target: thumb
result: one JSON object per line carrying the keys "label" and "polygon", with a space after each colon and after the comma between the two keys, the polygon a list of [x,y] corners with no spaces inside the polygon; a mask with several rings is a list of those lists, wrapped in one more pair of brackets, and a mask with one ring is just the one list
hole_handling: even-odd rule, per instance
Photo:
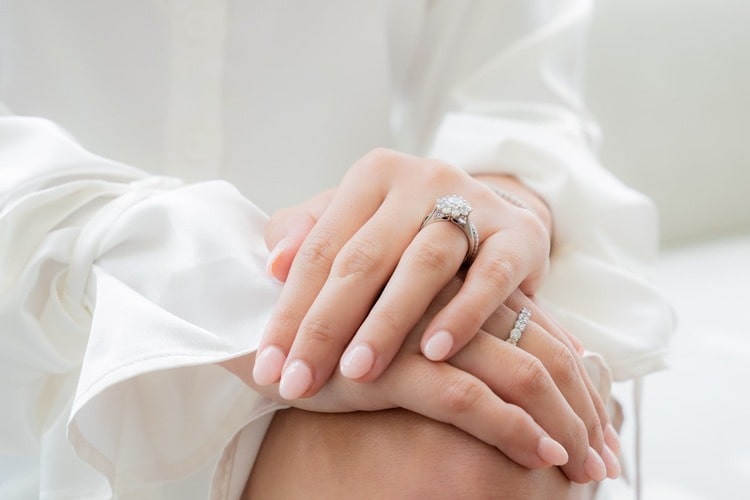
{"label": "thumb", "polygon": [[335,188],[320,193],[304,203],[279,210],[272,215],[266,227],[265,234],[265,241],[270,253],[266,267],[267,273],[282,282],[286,281],[293,261],[303,242],[329,204],[335,192]]}

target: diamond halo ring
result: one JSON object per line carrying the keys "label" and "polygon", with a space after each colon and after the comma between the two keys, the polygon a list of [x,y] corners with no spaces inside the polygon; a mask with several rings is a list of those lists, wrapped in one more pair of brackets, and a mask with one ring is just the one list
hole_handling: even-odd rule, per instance
{"label": "diamond halo ring", "polygon": [[432,223],[442,221],[450,222],[459,227],[465,233],[469,246],[464,261],[465,264],[471,263],[477,253],[479,245],[479,239],[478,232],[475,226],[468,217],[473,209],[470,203],[462,197],[457,195],[448,195],[437,199],[434,209],[426,215],[420,227],[420,230]]}

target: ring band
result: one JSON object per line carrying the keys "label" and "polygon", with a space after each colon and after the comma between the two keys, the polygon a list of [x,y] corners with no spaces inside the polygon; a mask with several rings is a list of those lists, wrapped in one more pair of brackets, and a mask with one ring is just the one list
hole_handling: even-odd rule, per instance
{"label": "ring band", "polygon": [[523,307],[518,314],[516,321],[513,328],[511,329],[509,337],[506,341],[515,346],[519,341],[524,331],[528,324],[531,314],[530,308]]}
{"label": "ring band", "polygon": [[459,227],[465,233],[469,246],[466,255],[464,259],[464,263],[469,263],[473,260],[477,253],[479,245],[479,239],[478,232],[475,226],[468,217],[473,209],[469,202],[462,197],[457,195],[450,195],[437,199],[434,209],[426,215],[420,227],[420,230],[433,222],[444,221],[450,222]]}

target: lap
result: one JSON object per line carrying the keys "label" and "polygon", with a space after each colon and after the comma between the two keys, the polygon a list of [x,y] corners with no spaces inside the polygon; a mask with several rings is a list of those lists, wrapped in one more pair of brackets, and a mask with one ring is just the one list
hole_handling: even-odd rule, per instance
{"label": "lap", "polygon": [[496,449],[453,427],[401,409],[340,414],[313,413],[295,409],[278,411],[268,431],[245,489],[244,498],[283,499],[308,498],[417,498],[486,499],[503,498],[545,499],[590,498],[592,485],[576,485],[568,481],[558,468],[528,470],[516,464]]}

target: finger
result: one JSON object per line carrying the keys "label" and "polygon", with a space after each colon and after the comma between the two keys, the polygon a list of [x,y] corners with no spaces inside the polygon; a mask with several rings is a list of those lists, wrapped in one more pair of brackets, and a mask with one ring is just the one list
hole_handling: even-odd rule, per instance
{"label": "finger", "polygon": [[[460,291],[433,320],[424,332],[422,344],[423,350],[437,332],[449,332],[454,340],[455,346],[464,346],[487,319],[524,280],[535,279],[546,272],[547,255],[538,248],[529,248],[528,241],[515,231],[508,230],[495,233],[484,241],[476,258],[467,271],[466,279]],[[453,348],[446,357],[455,353],[457,349]]]}
{"label": "finger", "polygon": [[[451,424],[495,447],[517,463],[531,469],[543,468],[565,463],[568,457],[562,446],[547,435],[544,431],[527,413],[517,406],[505,402],[477,378],[448,364],[431,362],[418,355],[411,355],[405,364],[403,358],[399,359],[399,370],[389,369],[374,383],[388,387],[393,405],[402,407],[442,422]],[[410,384],[404,384],[403,379],[409,380]]]}
{"label": "finger", "polygon": [[[606,428],[611,425],[610,419],[603,400],[584,365],[580,354],[576,355],[573,353],[580,353],[572,340],[572,335],[567,334],[552,318],[533,301],[519,291],[514,291],[505,303],[513,310],[519,310],[523,307],[529,308],[532,312],[533,321],[548,333],[564,344],[571,354],[581,379],[589,395],[589,401],[593,406],[599,421],[599,426],[591,419],[585,420],[589,429],[589,439],[591,444],[599,453],[603,453],[603,446],[605,442],[612,448],[619,449],[619,441],[616,437],[613,441]],[[583,408],[574,406],[577,411]]]}
{"label": "finger", "polygon": [[[467,243],[462,231],[452,224],[432,224],[419,231],[404,252],[396,268],[380,296],[355,335],[341,359],[341,371],[344,376],[362,381],[372,381],[382,373],[399,350],[405,337],[422,317],[434,298],[456,274],[467,251]],[[429,358],[442,357],[451,346],[449,338],[449,345],[433,345],[427,350],[430,355],[435,350],[445,351]],[[444,341],[437,336],[438,342]]]}
{"label": "finger", "polygon": [[[348,171],[334,197],[304,241],[292,263],[287,282],[269,320],[260,342],[253,375],[259,385],[268,385],[279,380],[283,369],[288,375],[286,384],[281,384],[280,392],[290,398],[300,397],[307,387],[315,382],[315,375],[309,365],[302,360],[294,360],[293,366],[287,357],[302,321],[329,276],[334,260],[344,245],[359,228],[376,212],[388,191],[388,186],[394,171],[414,160],[404,156],[381,150],[377,150],[363,157]],[[318,335],[324,340],[329,337],[326,328],[330,323],[311,324],[314,335]]]}
{"label": "finger", "polygon": [[330,189],[319,194],[299,205],[278,211],[272,215],[266,227],[265,234],[265,241],[270,253],[267,263],[267,273],[282,282],[286,281],[292,262],[304,240],[329,204],[335,193],[335,189]]}
{"label": "finger", "polygon": [[[532,416],[551,437],[563,445],[567,451],[570,459],[563,467],[563,471],[573,482],[584,483],[592,479],[601,480],[606,474],[603,463],[596,462],[598,454],[591,463],[590,454],[595,452],[589,447],[586,428],[582,420],[571,407],[540,359],[511,344],[500,340],[481,331],[466,347],[450,360],[451,364],[469,372],[489,385],[492,390],[506,401],[520,406]],[[599,470],[592,470],[592,466],[602,465]],[[605,474],[600,475],[600,469]]]}
{"label": "finger", "polygon": [[[304,317],[328,277],[333,262],[342,247],[356,231],[377,209],[380,202],[379,193],[368,192],[360,186],[352,186],[338,191],[302,244],[291,266],[287,282],[272,313],[260,342],[256,361],[253,372],[254,380],[261,385],[268,385],[279,381],[282,369],[286,363],[286,357]],[[308,366],[297,364],[294,372],[300,385],[303,379],[312,377]],[[357,206],[356,211],[350,208]]]}
{"label": "finger", "polygon": [[[388,198],[372,217],[345,244],[335,257],[330,273],[300,324],[289,353],[287,366],[303,364],[307,372],[305,381],[286,384],[286,367],[281,379],[280,391],[284,397],[308,397],[318,391],[330,376],[346,345],[362,323],[398,262],[404,250],[417,231],[417,227],[393,223],[394,205],[399,202]],[[371,349],[366,355],[371,366],[375,354]],[[409,214],[409,207],[401,206],[401,211]],[[401,334],[402,341],[410,329],[405,329]],[[293,389],[287,392],[287,385]]]}
{"label": "finger", "polygon": [[[593,405],[590,394],[574,361],[574,356],[566,346],[531,321],[526,328],[517,346],[502,341],[507,346],[532,356],[546,372],[564,398],[575,417],[575,427],[559,426],[563,421],[556,419],[551,422],[552,427],[544,427],[548,432],[565,446],[572,458],[562,470],[571,480],[580,481],[582,473],[597,481],[603,479],[609,471],[601,457],[601,423]],[[506,340],[518,314],[506,307],[502,307],[484,324],[488,331],[505,333],[497,334],[500,339]],[[526,397],[522,391],[511,395],[505,394],[507,400],[515,402],[516,397],[521,398]],[[598,439],[598,443],[592,443],[591,439]],[[592,429],[600,431],[591,433]],[[600,446],[598,451],[594,444]]]}

